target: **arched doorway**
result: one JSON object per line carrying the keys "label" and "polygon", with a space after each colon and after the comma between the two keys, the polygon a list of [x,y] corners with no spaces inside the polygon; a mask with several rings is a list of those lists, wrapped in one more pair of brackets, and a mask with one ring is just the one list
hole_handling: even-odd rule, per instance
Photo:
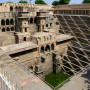
{"label": "arched doorway", "polygon": [[48,24],[46,24],[46,27],[48,27]]}
{"label": "arched doorway", "polygon": [[33,18],[30,18],[30,23],[33,23]]}
{"label": "arched doorway", "polygon": [[11,31],[14,31],[14,27],[11,27]]}
{"label": "arched doorway", "polygon": [[1,25],[5,25],[5,20],[3,18],[1,21]]}
{"label": "arched doorway", "polygon": [[50,51],[50,46],[48,44],[45,49],[45,51]]}
{"label": "arched doorway", "polygon": [[2,28],[2,32],[5,32],[5,28]]}
{"label": "arched doorway", "polygon": [[43,31],[44,30],[44,26],[42,26]]}
{"label": "arched doorway", "polygon": [[7,31],[10,31],[10,29],[11,28],[7,27]]}
{"label": "arched doorway", "polygon": [[23,41],[26,41],[26,37],[22,38],[25,40]]}
{"label": "arched doorway", "polygon": [[51,44],[51,50],[54,50],[54,44]]}
{"label": "arched doorway", "polygon": [[6,19],[6,25],[9,25],[9,19]]}
{"label": "arched doorway", "polygon": [[13,7],[11,5],[10,10],[11,11],[13,11]]}
{"label": "arched doorway", "polygon": [[41,53],[44,53],[44,46],[42,46],[41,49]]}
{"label": "arched doorway", "polygon": [[12,18],[10,21],[11,26],[12,25],[14,25],[14,20]]}

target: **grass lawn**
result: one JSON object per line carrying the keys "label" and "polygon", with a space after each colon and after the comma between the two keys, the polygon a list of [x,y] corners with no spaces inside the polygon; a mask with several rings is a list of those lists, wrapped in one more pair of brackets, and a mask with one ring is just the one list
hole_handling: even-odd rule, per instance
{"label": "grass lawn", "polygon": [[62,72],[60,72],[56,74],[52,73],[48,75],[45,77],[45,81],[46,81],[51,85],[54,87],[55,87],[70,77],[69,75],[65,74],[61,71]]}

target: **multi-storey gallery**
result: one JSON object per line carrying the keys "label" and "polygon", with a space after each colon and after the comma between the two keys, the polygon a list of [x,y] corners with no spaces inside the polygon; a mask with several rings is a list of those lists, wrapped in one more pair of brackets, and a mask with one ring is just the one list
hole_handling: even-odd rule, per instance
{"label": "multi-storey gallery", "polygon": [[[0,86],[1,90],[36,90],[37,88],[40,90],[53,90],[41,79],[45,79],[45,76],[53,72],[55,74],[61,71],[61,70],[65,73],[69,75],[75,75],[78,71],[83,69],[86,66],[90,64],[90,12],[90,4],[72,5],[58,5],[55,7],[50,6],[52,5],[39,5],[33,4],[13,3],[1,3],[0,6],[0,68],[1,76],[3,76],[3,79],[0,77],[3,83],[4,87]],[[2,80],[5,80],[6,80],[6,83]],[[7,76],[7,80],[5,78]]]}

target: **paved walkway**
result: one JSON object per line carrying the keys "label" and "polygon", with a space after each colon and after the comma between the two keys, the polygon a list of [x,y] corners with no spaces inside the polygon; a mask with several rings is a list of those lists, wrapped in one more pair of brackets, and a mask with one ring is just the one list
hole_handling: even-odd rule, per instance
{"label": "paved walkway", "polygon": [[68,83],[64,84],[64,86],[63,86],[58,90],[90,90],[90,70],[87,71],[83,73],[83,72],[77,75],[72,78],[71,79]]}

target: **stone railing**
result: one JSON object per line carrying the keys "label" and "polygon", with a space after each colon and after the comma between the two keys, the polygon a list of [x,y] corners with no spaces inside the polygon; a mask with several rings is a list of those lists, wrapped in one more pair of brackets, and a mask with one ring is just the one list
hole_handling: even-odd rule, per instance
{"label": "stone railing", "polygon": [[14,82],[10,79],[10,75],[7,75],[7,73],[5,71],[1,70],[0,75],[0,90],[17,90],[17,89],[13,83]]}

